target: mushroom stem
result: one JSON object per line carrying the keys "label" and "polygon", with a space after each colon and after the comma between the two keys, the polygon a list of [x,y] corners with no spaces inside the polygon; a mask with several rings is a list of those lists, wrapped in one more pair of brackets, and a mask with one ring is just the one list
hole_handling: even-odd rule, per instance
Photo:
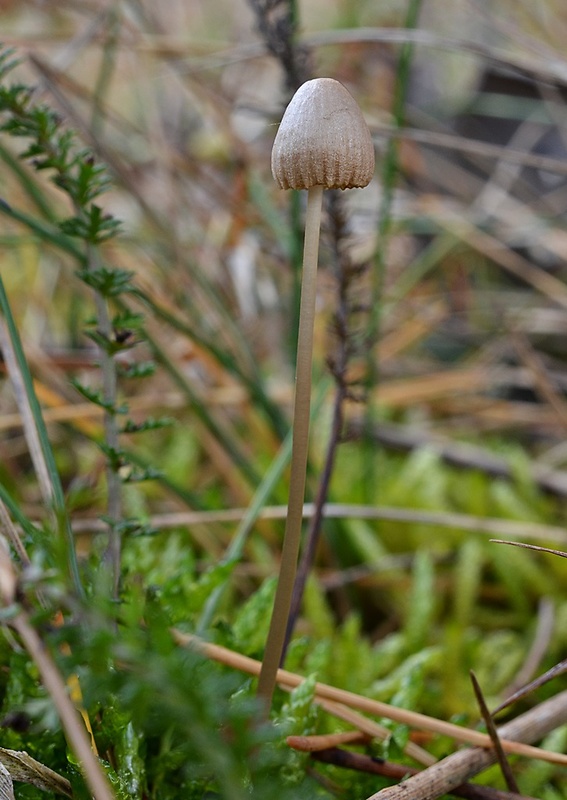
{"label": "mushroom stem", "polygon": [[301,536],[307,460],[308,454],[314,318],[315,314],[318,254],[323,192],[324,186],[314,186],[308,190],[304,246],[301,295],[297,352],[293,422],[293,434],[288,509],[281,558],[280,570],[273,610],[258,687],[258,695],[263,701],[267,711],[270,706],[282,655],[296,572]]}

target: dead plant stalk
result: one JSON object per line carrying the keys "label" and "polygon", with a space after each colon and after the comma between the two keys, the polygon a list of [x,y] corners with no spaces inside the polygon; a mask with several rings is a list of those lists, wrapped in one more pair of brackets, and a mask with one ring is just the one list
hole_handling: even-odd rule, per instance
{"label": "dead plant stalk", "polygon": [[[315,697],[318,703],[323,700],[341,704],[375,716],[386,718],[415,728],[450,737],[456,741],[492,751],[492,742],[488,735],[419,713],[383,703],[349,691],[318,682],[315,686]],[[521,735],[515,736],[515,728],[508,725],[499,730],[502,747],[505,752],[567,766],[567,755],[548,751],[526,744],[521,740],[534,741],[557,726],[567,721],[567,691],[555,698],[560,711],[552,717],[546,706],[543,713],[550,727],[540,720],[536,709],[517,719],[528,720],[517,727]],[[205,642],[192,635],[173,629],[173,636],[180,645],[194,647],[206,657],[251,675],[258,676],[262,666],[261,662],[221,646]],[[285,689],[293,688],[301,684],[304,677],[280,668],[277,672],[277,683]],[[522,736],[525,728],[529,730]]]}

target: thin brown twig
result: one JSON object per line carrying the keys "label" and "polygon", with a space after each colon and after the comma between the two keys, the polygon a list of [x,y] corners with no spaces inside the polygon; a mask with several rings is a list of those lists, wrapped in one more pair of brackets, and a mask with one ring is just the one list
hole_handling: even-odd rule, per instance
{"label": "thin brown twig", "polygon": [[[501,535],[516,536],[525,539],[555,541],[567,545],[567,532],[561,527],[547,525],[448,512],[433,512],[426,510],[352,504],[326,503],[323,508],[323,516],[327,519],[346,519],[385,520],[402,523],[413,522],[421,524],[447,527],[476,532],[488,536]],[[245,508],[233,508],[224,510],[175,512],[152,515],[147,521],[151,526],[163,530],[174,527],[199,525],[228,524],[241,521],[249,511]],[[92,518],[84,518],[73,521],[73,529],[75,533],[89,533],[96,534],[107,530],[101,520]],[[286,518],[287,506],[265,506],[258,515],[261,520],[281,520]],[[315,512],[315,503],[305,503],[303,509],[303,516],[309,519]]]}
{"label": "thin brown twig", "polygon": [[63,678],[59,670],[30,621],[28,613],[22,606],[15,606],[18,589],[18,578],[3,539],[0,543],[0,604],[6,608],[15,608],[15,612],[8,623],[18,634],[30,656],[36,665],[42,682],[50,696],[58,714],[69,746],[78,760],[86,782],[95,800],[115,800],[113,792],[100,764],[94,754],[88,734],[82,719],[70,698]]}
{"label": "thin brown twig", "polygon": [[554,411],[563,428],[567,430],[567,404],[562,395],[554,385],[540,355],[534,350],[526,336],[515,331],[513,335],[513,343],[520,357],[534,376],[534,383],[536,390]]}
{"label": "thin brown twig", "polygon": [[[342,704],[329,701],[318,698],[316,702],[329,714],[353,726],[360,732],[370,738],[382,741],[386,740],[391,734],[391,730],[346,706]],[[408,741],[404,748],[404,753],[418,763],[427,766],[435,763],[437,759],[426,750],[421,747],[413,741]]]}
{"label": "thin brown twig", "polygon": [[511,768],[501,744],[499,735],[491,714],[485,701],[481,687],[472,669],[470,675],[473,688],[482,717],[486,725],[488,733],[492,741],[497,759],[508,788],[512,792],[519,793],[519,789]]}
{"label": "thin brown twig", "polygon": [[21,564],[25,567],[29,567],[31,562],[22,540],[20,533],[14,524],[3,501],[0,499],[0,531],[10,542],[20,560]]}
{"label": "thin brown twig", "polygon": [[[355,693],[322,683],[318,682],[315,685],[315,696],[317,700],[322,699],[342,704],[373,715],[390,719],[415,728],[447,736],[459,742],[470,744],[492,751],[492,744],[489,736],[480,732],[461,727],[457,725],[422,714],[374,700]],[[182,646],[193,647],[207,657],[243,672],[256,676],[260,674],[261,662],[221,646],[205,642],[194,635],[184,633],[176,629],[172,629],[172,634],[176,642]],[[504,737],[500,741],[505,752],[548,761],[567,766],[567,755],[546,751],[522,742],[520,736],[510,736],[510,740]],[[537,733],[543,725],[537,714],[537,709],[533,709],[533,722],[531,717],[516,726],[520,733],[533,739],[539,738],[531,732]],[[277,683],[286,688],[298,686],[304,681],[304,677],[280,668],[277,672]],[[567,691],[558,696],[558,714],[567,717]],[[550,715],[546,704],[542,704],[542,714],[547,714],[546,720]]]}
{"label": "thin brown twig", "polygon": [[[384,789],[367,798],[370,800],[433,800],[451,792],[456,788],[496,762],[496,755],[493,748],[481,748],[475,747],[460,750],[408,779],[399,785]],[[499,728],[498,732],[503,749],[511,753],[506,744],[506,739],[512,739],[516,742],[532,742],[540,739],[552,730],[565,724],[567,720],[567,690],[542,703]]]}
{"label": "thin brown twig", "polygon": [[280,63],[286,77],[287,88],[292,93],[310,76],[311,70],[309,66],[309,49],[304,45],[299,44],[296,37],[297,21],[295,15],[294,0],[248,0],[256,15],[258,28],[267,49]]}
{"label": "thin brown twig", "polygon": [[567,163],[563,160],[501,145],[488,143],[458,135],[433,131],[423,130],[419,128],[394,128],[390,126],[373,124],[370,129],[376,138],[396,138],[415,142],[440,149],[488,158],[541,170],[559,175],[567,175]]}
{"label": "thin brown twig", "polygon": [[[338,766],[401,780],[410,775],[418,774],[418,770],[406,765],[401,765],[377,759],[367,755],[352,752],[336,747],[311,753],[313,759]],[[533,800],[535,799],[517,793],[498,790],[487,786],[479,786],[467,783],[454,788],[451,794],[471,800]]]}
{"label": "thin brown twig", "polygon": [[48,654],[35,629],[30,623],[26,614],[22,610],[10,623],[20,636],[29,654],[37,666],[42,682],[49,693],[60,718],[69,746],[77,758],[87,784],[96,800],[114,800],[114,795],[106,777],[94,753],[83,721],[68,695],[65,683],[54,662]]}
{"label": "thin brown twig", "polygon": [[555,555],[565,558],[567,558],[567,552],[562,551],[555,549],[544,547],[523,542],[510,541],[497,539],[491,539],[490,542],[495,543],[509,545],[523,548]]}
{"label": "thin brown twig", "polygon": [[540,676],[519,689],[509,696],[496,708],[491,712],[494,715],[536,690],[554,678],[566,673],[567,671],[567,659],[560,662]]}
{"label": "thin brown twig", "polygon": [[300,40],[312,47],[329,46],[340,44],[383,43],[412,44],[435,49],[470,53],[487,61],[524,75],[531,76],[554,83],[567,81],[567,67],[559,59],[549,60],[543,65],[541,60],[523,58],[479,42],[442,36],[432,31],[421,29],[362,27],[353,29],[327,30],[306,35]]}
{"label": "thin brown twig", "polygon": [[476,250],[482,253],[508,272],[540,292],[562,308],[567,308],[567,288],[562,281],[534,264],[526,258],[508,248],[504,248],[499,240],[488,233],[482,231],[467,219],[464,214],[460,214],[449,208],[448,204],[442,202],[437,199],[428,198],[424,205],[424,211],[442,228],[447,230]]}
{"label": "thin brown twig", "polygon": [[366,743],[371,739],[366,734],[357,730],[352,731],[329,734],[318,735],[288,736],[285,741],[291,748],[299,751],[312,753],[336,747],[342,744],[357,744]]}

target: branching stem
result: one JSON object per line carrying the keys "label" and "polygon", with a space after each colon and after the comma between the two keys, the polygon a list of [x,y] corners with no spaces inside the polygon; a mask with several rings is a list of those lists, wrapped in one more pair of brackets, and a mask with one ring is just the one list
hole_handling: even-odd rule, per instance
{"label": "branching stem", "polygon": [[[118,527],[122,512],[121,487],[121,479],[109,459],[106,466],[107,486],[107,514],[109,521],[109,539],[103,560],[109,565],[112,582],[113,597],[117,600],[119,591],[121,558],[121,539]],[[115,361],[112,355],[101,348],[100,353],[104,403],[107,408],[115,408],[117,403],[117,374]],[[100,293],[95,292],[95,304],[98,330],[110,342],[114,334],[106,300]],[[103,419],[105,445],[112,451],[117,452],[119,448],[119,433],[115,413],[105,409]],[[88,269],[98,269],[99,254],[95,245],[87,244],[86,262]]]}

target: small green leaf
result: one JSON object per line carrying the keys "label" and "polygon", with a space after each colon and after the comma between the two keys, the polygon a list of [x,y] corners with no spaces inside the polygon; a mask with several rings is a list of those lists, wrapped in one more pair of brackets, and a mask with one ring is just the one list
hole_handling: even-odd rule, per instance
{"label": "small green leaf", "polygon": [[114,297],[130,290],[130,286],[133,272],[125,270],[102,267],[95,270],[84,269],[77,272],[78,277],[85,283],[105,297]]}
{"label": "small green leaf", "polygon": [[122,377],[130,379],[150,377],[155,374],[156,368],[157,368],[155,362],[151,361],[146,361],[125,365],[117,364],[118,372]]}
{"label": "small green leaf", "polygon": [[86,386],[75,378],[71,378],[71,383],[76,390],[86,399],[112,414],[125,414],[129,411],[127,404],[124,404],[117,406],[105,400],[101,392]]}
{"label": "small green leaf", "polygon": [[131,434],[155,430],[171,426],[176,422],[173,418],[169,417],[153,418],[151,417],[142,422],[138,423],[128,419],[122,429],[122,432]]}

